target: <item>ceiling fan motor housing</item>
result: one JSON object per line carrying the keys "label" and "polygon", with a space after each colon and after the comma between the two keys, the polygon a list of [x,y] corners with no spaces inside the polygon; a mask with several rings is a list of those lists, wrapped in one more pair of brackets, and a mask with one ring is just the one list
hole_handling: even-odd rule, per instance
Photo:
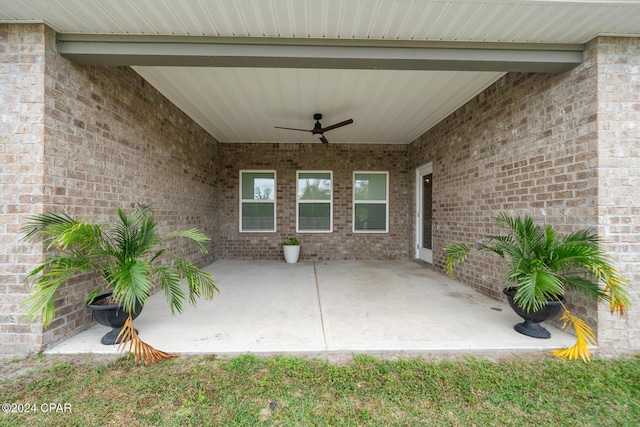
{"label": "ceiling fan motor housing", "polygon": [[319,120],[322,119],[322,114],[318,113],[314,113],[314,118],[316,121],[312,134],[314,138],[320,138],[323,136],[322,127],[321,122],[320,124]]}

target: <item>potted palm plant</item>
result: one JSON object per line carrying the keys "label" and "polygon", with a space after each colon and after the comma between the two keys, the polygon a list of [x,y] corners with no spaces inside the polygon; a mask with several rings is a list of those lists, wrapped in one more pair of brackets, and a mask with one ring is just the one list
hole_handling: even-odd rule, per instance
{"label": "potted palm plant", "polygon": [[285,260],[288,263],[295,263],[298,261],[300,252],[300,244],[298,239],[294,236],[295,237],[291,237],[286,241],[282,242],[282,244]]}
{"label": "potted palm plant", "polygon": [[[579,357],[585,361],[589,359],[589,345],[595,345],[595,335],[584,321],[571,313],[563,303],[565,291],[569,289],[578,291],[588,298],[608,301],[611,312],[615,311],[622,315],[631,303],[626,281],[613,265],[601,246],[601,239],[594,233],[587,230],[580,230],[560,237],[555,227],[536,225],[530,216],[513,218],[503,213],[492,219],[498,229],[505,230],[506,234],[485,236],[477,250],[493,252],[504,262],[506,287],[504,291],[516,313],[525,319],[524,324],[516,325],[515,330],[535,337],[537,332],[544,335],[537,323],[544,320],[544,315],[552,316],[562,311],[563,327],[573,326],[577,337],[576,344],[570,348],[554,351],[554,355],[575,360]],[[453,267],[466,259],[471,249],[464,243],[456,243],[445,246],[445,267],[448,274],[453,276]]]}
{"label": "potted palm plant", "polygon": [[[21,230],[23,241],[43,241],[48,251],[45,260],[28,274],[27,283],[31,286],[32,294],[26,301],[26,319],[32,322],[41,316],[43,325],[47,327],[54,318],[54,298],[61,286],[78,273],[92,272],[101,277],[101,285],[87,294],[86,302],[102,311],[112,307],[119,316],[120,330],[103,339],[103,343],[119,342],[123,346],[127,341],[136,361],[148,363],[175,356],[157,350],[140,340],[133,325],[133,319],[137,316],[157,284],[165,293],[172,313],[181,312],[187,299],[194,305],[197,297],[212,298],[217,289],[212,276],[168,249],[165,243],[177,239],[194,244],[201,252],[208,252],[204,244],[211,239],[196,229],[191,229],[171,232],[161,238],[151,207],[139,205],[127,212],[118,208],[116,220],[109,223],[95,223],[77,220],[66,214],[48,212],[32,216]],[[93,316],[98,320],[108,315],[101,312]],[[106,298],[110,301],[105,306],[100,302]],[[187,292],[182,286],[183,279],[187,285]],[[118,327],[106,321],[105,325]]]}

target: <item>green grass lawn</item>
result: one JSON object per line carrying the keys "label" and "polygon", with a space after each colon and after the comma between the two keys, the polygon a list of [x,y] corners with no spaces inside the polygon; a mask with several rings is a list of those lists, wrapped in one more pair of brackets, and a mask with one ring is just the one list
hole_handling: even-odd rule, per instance
{"label": "green grass lawn", "polygon": [[[140,366],[125,358],[85,356],[34,356],[24,359],[4,360],[0,390],[3,407],[0,422],[2,426],[148,425],[157,426],[208,425],[271,426],[614,426],[636,426],[640,419],[640,355],[610,360],[596,359],[589,363],[565,361],[543,355],[516,356],[497,361],[480,358],[448,359],[410,358],[392,360],[367,356],[357,356],[344,362],[298,357],[276,357],[262,358],[252,355],[223,359],[212,356],[183,357],[151,366]],[[20,412],[6,413],[7,403]]]}

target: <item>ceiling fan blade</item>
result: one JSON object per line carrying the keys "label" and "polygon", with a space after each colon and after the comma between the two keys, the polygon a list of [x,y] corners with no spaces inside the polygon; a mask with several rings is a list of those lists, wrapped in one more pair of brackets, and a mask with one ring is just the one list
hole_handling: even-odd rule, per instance
{"label": "ceiling fan blade", "polygon": [[328,140],[323,136],[322,136],[318,139],[324,144],[328,144]]}
{"label": "ceiling fan blade", "polygon": [[344,121],[327,127],[322,129],[322,132],[325,132],[334,129],[353,123],[353,119],[349,119],[349,120]]}
{"label": "ceiling fan blade", "polygon": [[313,132],[313,130],[300,129],[296,128],[283,127],[275,126],[275,128],[280,129],[293,130],[298,131],[309,132]]}

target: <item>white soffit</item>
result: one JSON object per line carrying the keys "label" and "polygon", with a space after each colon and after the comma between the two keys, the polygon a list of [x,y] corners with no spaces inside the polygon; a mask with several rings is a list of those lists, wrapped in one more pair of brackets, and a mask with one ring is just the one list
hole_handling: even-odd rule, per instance
{"label": "white soffit", "polygon": [[313,113],[323,113],[322,125],[326,126],[351,118],[355,123],[332,131],[325,135],[330,142],[395,143],[409,143],[448,115],[504,74],[493,72],[378,70],[328,70],[304,69],[161,67],[132,67],[142,76],[221,142],[292,142],[315,141],[309,133],[275,129],[274,126],[313,129]]}

